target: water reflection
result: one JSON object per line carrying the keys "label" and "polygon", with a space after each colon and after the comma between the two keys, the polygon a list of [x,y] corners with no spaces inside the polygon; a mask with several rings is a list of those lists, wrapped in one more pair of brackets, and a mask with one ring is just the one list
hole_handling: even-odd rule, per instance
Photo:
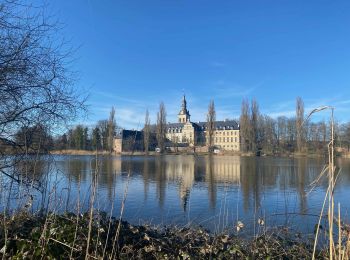
{"label": "water reflection", "polygon": [[[300,213],[306,213],[308,208],[306,192],[310,189],[309,185],[319,174],[323,166],[323,160],[309,160],[305,158],[295,159],[282,159],[224,156],[205,156],[201,157],[191,156],[159,156],[155,157],[104,157],[100,158],[99,166],[98,185],[106,189],[108,198],[112,198],[115,185],[119,175],[131,172],[131,183],[135,180],[143,180],[143,198],[147,200],[151,183],[156,183],[155,192],[159,207],[163,207],[166,199],[166,192],[169,184],[176,185],[178,197],[181,201],[182,210],[186,211],[188,200],[195,184],[199,187],[207,189],[209,205],[212,209],[217,207],[218,194],[218,187],[240,187],[242,194],[243,206],[245,210],[249,210],[252,206],[256,209],[261,207],[261,195],[270,190],[288,191],[294,193],[298,196],[298,207]],[[96,166],[96,162],[93,157],[80,157],[66,158],[62,161],[62,172],[76,184],[79,180],[80,175],[80,183],[89,183]],[[349,173],[349,166],[345,163],[346,169]],[[349,182],[348,174],[344,175]]]}
{"label": "water reflection", "polygon": [[[238,217],[253,221],[258,215],[271,216],[278,216],[270,219],[277,223],[289,224],[291,213],[303,216],[310,214],[319,214],[327,186],[326,182],[321,183],[312,194],[308,194],[312,181],[316,179],[323,167],[324,159],[288,158],[264,158],[229,156],[178,156],[134,157],[100,157],[97,163],[94,156],[56,156],[54,166],[57,171],[49,176],[51,184],[56,180],[60,180],[58,188],[72,190],[61,200],[67,200],[65,208],[75,208],[67,204],[76,202],[78,184],[80,183],[82,194],[88,196],[93,174],[97,166],[98,172],[98,196],[100,205],[105,204],[105,210],[109,209],[112,201],[116,200],[115,216],[119,213],[120,203],[125,187],[126,181],[130,182],[125,217],[132,221],[139,219],[151,219],[156,222],[182,222],[192,220],[203,223],[209,219],[221,218],[223,210],[232,223]],[[338,159],[336,164],[343,169],[336,190],[336,198],[345,208],[344,212],[350,208],[348,201],[350,194],[350,160]],[[47,161],[43,160],[37,167],[36,174],[47,176]],[[308,221],[301,218],[301,225],[309,225]]]}
{"label": "water reflection", "polygon": [[193,156],[181,157],[180,156],[167,163],[165,167],[165,171],[166,181],[175,183],[178,187],[178,194],[181,201],[182,207],[184,211],[186,211],[187,205],[188,200],[190,195],[190,192],[194,183],[195,177],[195,160]]}

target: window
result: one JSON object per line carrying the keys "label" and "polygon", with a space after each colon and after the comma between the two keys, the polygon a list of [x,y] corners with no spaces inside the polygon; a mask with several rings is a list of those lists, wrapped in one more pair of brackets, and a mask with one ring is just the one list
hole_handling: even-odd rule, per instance
{"label": "window", "polygon": [[237,142],[237,137],[235,137],[235,142]]}
{"label": "window", "polygon": [[233,137],[231,137],[231,142],[233,142]]}

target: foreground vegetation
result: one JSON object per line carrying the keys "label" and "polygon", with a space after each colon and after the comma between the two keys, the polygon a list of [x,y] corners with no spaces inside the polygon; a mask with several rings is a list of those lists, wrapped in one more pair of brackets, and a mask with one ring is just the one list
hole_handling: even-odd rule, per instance
{"label": "foreground vegetation", "polygon": [[[90,228],[88,215],[77,215],[69,213],[61,215],[50,214],[46,215],[34,215],[23,212],[5,220],[1,216],[0,244],[1,248],[0,255],[6,258],[19,259],[27,258],[62,259],[81,259],[85,258],[98,259],[189,259],[207,259],[211,258],[228,259],[306,259],[312,258],[313,248],[312,241],[307,242],[285,231],[277,230],[262,234],[252,239],[242,239],[229,233],[214,235],[200,227],[196,228],[185,228],[169,227],[157,228],[146,225],[134,226],[127,222],[108,217],[105,213],[95,214]],[[317,250],[316,259],[329,259],[327,250]]]}

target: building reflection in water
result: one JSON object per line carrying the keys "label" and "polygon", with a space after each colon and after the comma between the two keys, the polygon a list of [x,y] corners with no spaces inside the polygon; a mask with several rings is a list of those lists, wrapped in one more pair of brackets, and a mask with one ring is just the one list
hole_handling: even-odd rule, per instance
{"label": "building reflection in water", "polygon": [[224,183],[229,185],[236,184],[238,185],[240,181],[240,161],[239,157],[226,157],[222,156],[213,158],[212,156],[198,158],[194,156],[178,156],[170,160],[165,161],[166,166],[164,171],[167,183],[176,183],[183,210],[186,211],[189,198],[190,198],[190,193],[195,182],[199,182],[203,181],[207,184],[210,207],[215,208],[216,204],[217,193],[216,186],[220,183]]}
{"label": "building reflection in water", "polygon": [[[98,191],[97,199],[103,210],[110,210],[112,201],[115,206],[115,215],[120,214],[120,207],[126,185],[129,171],[130,172],[129,187],[125,217],[136,217],[165,223],[170,219],[175,222],[180,219],[205,221],[209,219],[214,221],[221,213],[221,209],[225,209],[230,215],[230,221],[238,215],[252,220],[258,215],[264,214],[274,216],[274,220],[282,225],[286,225],[297,215],[306,215],[318,214],[323,201],[324,194],[327,189],[327,181],[320,183],[316,190],[316,196],[307,196],[311,183],[317,178],[325,162],[324,159],[253,157],[221,156],[167,155],[165,156],[103,156],[99,158]],[[88,207],[91,183],[96,164],[94,156],[55,156],[55,163],[44,160],[34,164],[30,161],[20,163],[16,170],[23,175],[39,180],[46,187],[45,182],[49,180],[46,191],[41,195],[36,195],[35,198],[41,198],[41,203],[38,207],[44,207],[48,203],[49,192],[53,190],[54,185],[58,196],[50,196],[57,199],[57,205],[62,205],[63,210],[75,208],[78,194],[82,205],[85,201],[83,210]],[[342,205],[348,205],[350,178],[350,161],[337,158],[337,165],[342,168],[342,173],[339,177],[336,188],[337,196]],[[50,171],[56,166],[59,171]],[[310,224],[303,220],[305,226]]]}
{"label": "building reflection in water", "polygon": [[205,161],[205,180],[208,186],[208,194],[209,204],[211,208],[215,208],[217,199],[217,184],[222,183],[228,185],[234,185],[232,184],[239,185],[240,183],[240,157],[217,156],[213,157],[214,156],[208,156]]}
{"label": "building reflection in water", "polygon": [[178,187],[179,197],[180,197],[183,210],[186,211],[187,205],[191,190],[195,180],[195,158],[192,156],[178,156],[173,160],[169,160],[166,165],[165,170],[165,174],[168,182],[172,182],[176,183]]}
{"label": "building reflection in water", "polygon": [[[244,212],[254,211],[271,206],[278,212],[294,211],[303,214],[307,213],[308,207],[307,191],[309,185],[318,175],[323,162],[305,159],[284,159],[230,156],[209,156],[176,155],[172,156],[124,157],[102,157],[98,182],[99,188],[103,189],[107,199],[112,201],[114,190],[117,186],[122,188],[128,171],[131,171],[130,187],[137,186],[136,193],[141,192],[136,195],[139,201],[135,204],[158,204],[158,208],[174,206],[173,195],[177,196],[180,203],[180,210],[188,212],[189,202],[202,206],[204,211],[209,208],[215,210],[228,189],[231,201],[237,201]],[[80,182],[88,185],[91,181],[91,175],[95,164],[92,157],[88,159],[77,158],[63,161],[67,180],[74,182],[78,182],[80,174]],[[195,198],[191,199],[192,194],[196,196],[204,191],[208,193],[206,197]],[[266,199],[278,199],[285,202],[277,204]],[[117,190],[117,196],[124,191]]]}

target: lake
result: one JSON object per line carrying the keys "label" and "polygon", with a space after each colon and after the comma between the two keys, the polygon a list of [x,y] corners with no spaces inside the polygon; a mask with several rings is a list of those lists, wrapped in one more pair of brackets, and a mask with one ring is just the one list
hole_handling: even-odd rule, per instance
{"label": "lake", "polygon": [[[254,234],[267,227],[286,227],[290,230],[307,234],[313,233],[322,205],[327,188],[327,182],[325,177],[316,185],[311,185],[323,169],[326,159],[255,157],[221,156],[164,155],[160,156],[100,156],[96,162],[95,156],[54,156],[36,163],[34,176],[45,183],[43,193],[32,193],[34,200],[33,206],[30,210],[35,212],[44,204],[53,211],[68,211],[77,212],[77,204],[81,206],[80,211],[87,211],[89,203],[92,183],[96,165],[98,169],[95,203],[96,210],[110,212],[116,217],[120,217],[123,198],[125,196],[125,205],[122,218],[134,224],[193,226],[201,225],[215,233],[228,229],[234,231],[237,221],[244,223],[244,227],[240,232],[244,234]],[[335,202],[341,204],[343,219],[349,224],[350,196],[350,160],[338,158],[337,165],[341,170],[335,193]],[[23,199],[11,200],[12,209],[22,207],[28,196],[19,197]],[[11,186],[12,194],[25,193],[22,188],[20,192]],[[265,222],[263,226],[258,224],[258,218]],[[8,192],[10,183],[4,182]],[[1,201],[5,205],[4,192]],[[27,170],[27,176],[31,172]]]}

